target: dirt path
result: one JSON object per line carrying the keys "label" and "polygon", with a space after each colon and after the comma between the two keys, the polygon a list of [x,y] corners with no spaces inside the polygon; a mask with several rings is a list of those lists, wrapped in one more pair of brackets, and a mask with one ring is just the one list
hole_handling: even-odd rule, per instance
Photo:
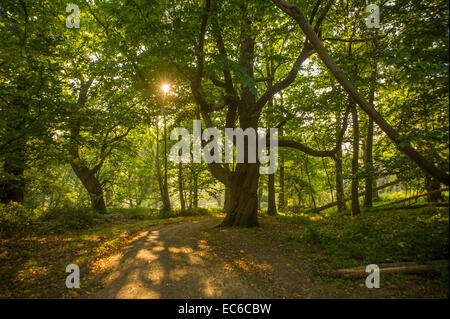
{"label": "dirt path", "polygon": [[103,287],[90,296],[94,298],[263,298],[265,297],[239,278],[239,274],[229,269],[212,253],[211,248],[204,238],[203,232],[210,229],[221,220],[217,218],[201,218],[174,224],[154,226],[138,235],[129,246],[119,253],[111,257],[100,273],[93,279]]}
{"label": "dirt path", "polygon": [[170,224],[155,225],[140,233],[122,249],[102,262],[101,269],[94,272],[81,291],[80,298],[257,298],[421,298],[425,296],[432,298],[440,298],[440,293],[434,294],[433,285],[425,287],[414,283],[418,278],[412,277],[402,288],[383,281],[381,289],[367,289],[364,284],[364,280],[344,281],[315,275],[322,264],[327,263],[326,257],[321,257],[305,250],[303,246],[293,242],[287,242],[283,239],[288,231],[300,231],[299,225],[261,220],[260,227],[247,229],[224,229],[214,228],[222,219],[213,217],[201,217]]}

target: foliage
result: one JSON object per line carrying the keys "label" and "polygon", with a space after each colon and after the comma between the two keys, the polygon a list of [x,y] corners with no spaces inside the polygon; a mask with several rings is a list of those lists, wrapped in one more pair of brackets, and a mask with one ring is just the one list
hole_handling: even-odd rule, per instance
{"label": "foliage", "polygon": [[390,262],[413,261],[421,262],[430,260],[449,259],[449,230],[448,226],[449,216],[448,208],[444,209],[431,206],[422,209],[408,210],[392,210],[372,212],[364,212],[362,216],[355,218],[341,214],[333,214],[313,216],[296,217],[290,218],[291,222],[304,225],[304,231],[286,234],[286,240],[300,242],[306,244],[316,252],[324,249],[332,259],[330,267],[336,267],[341,268],[346,267]]}
{"label": "foliage", "polygon": [[33,218],[33,211],[24,207],[21,203],[11,202],[7,204],[0,203],[0,238],[13,237],[20,237],[28,235],[30,230],[31,230]]}

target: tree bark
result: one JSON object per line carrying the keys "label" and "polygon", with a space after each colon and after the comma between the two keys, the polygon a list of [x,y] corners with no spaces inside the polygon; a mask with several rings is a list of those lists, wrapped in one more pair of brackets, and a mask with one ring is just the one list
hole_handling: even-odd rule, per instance
{"label": "tree bark", "polygon": [[[364,158],[366,175],[365,178],[365,189],[366,191],[364,199],[364,207],[371,207],[373,203],[374,170],[373,161],[373,149],[374,127],[374,123],[373,119],[369,115],[368,122],[368,130],[367,137],[365,143],[365,147]],[[370,85],[369,96],[369,103],[371,107],[375,109],[374,106],[374,102],[375,96],[378,67],[375,54],[377,47],[376,40],[374,40],[373,56],[374,62],[374,68]],[[376,38],[377,33],[375,33]]]}
{"label": "tree bark", "polygon": [[171,209],[170,199],[168,193],[166,192],[167,188],[165,186],[161,173],[160,165],[160,161],[159,156],[160,158],[159,145],[159,126],[157,122],[156,124],[156,154],[155,158],[156,162],[156,170],[159,188],[160,190],[161,200],[163,205],[162,209],[166,211],[170,211]]}
{"label": "tree bark", "polygon": [[[259,175],[259,163],[248,163],[248,158],[242,163],[237,163],[234,171],[230,171],[229,166],[218,163],[207,164],[213,176],[226,185],[227,189],[226,204],[226,216],[221,225],[226,226],[252,227],[258,225],[257,218],[257,190]],[[281,80],[268,89],[257,99],[250,85],[239,83],[233,83],[233,78],[229,69],[222,69],[224,81],[213,81],[214,84],[226,90],[226,104],[228,108],[226,119],[226,127],[235,127],[237,118],[239,116],[239,124],[242,129],[251,128],[257,130],[262,108],[274,95],[289,86],[295,79],[299,71],[299,67],[311,54],[311,48],[305,45],[288,74]],[[190,80],[191,90],[196,101],[199,105],[202,117],[207,127],[214,127],[210,114],[212,109],[203,95],[201,87],[204,74],[205,54],[204,50],[208,21],[211,11],[217,9],[216,7],[211,8],[211,0],[206,0],[204,11],[201,19],[198,45],[196,49],[196,74]],[[254,38],[256,34],[249,16],[246,16],[240,25],[241,31],[239,65],[249,78],[254,80],[255,42]],[[216,20],[212,20],[212,31],[219,54],[223,57],[227,57],[225,46],[221,34],[221,30]],[[248,143],[244,143],[244,149],[247,154]],[[246,10],[244,1],[241,9]],[[239,93],[235,88],[240,87]]]}
{"label": "tree bark", "polygon": [[72,162],[71,165],[74,171],[77,176],[81,181],[83,185],[87,190],[91,200],[91,205],[93,210],[100,213],[106,213],[106,206],[103,195],[103,188],[94,170],[87,167],[74,162]]}
{"label": "tree bark", "polygon": [[356,216],[356,215],[360,214],[359,198],[358,193],[358,187],[359,179],[358,181],[359,149],[359,130],[358,115],[356,105],[352,102],[352,114],[353,136],[353,146],[352,169],[351,194],[351,212],[352,216]]}
{"label": "tree bark", "polygon": [[268,207],[267,214],[272,216],[277,214],[276,204],[275,197],[275,174],[269,174],[268,177]]}
{"label": "tree bark", "polygon": [[313,192],[313,187],[312,187],[310,175],[308,167],[308,158],[306,158],[305,165],[305,169],[307,176],[309,186],[311,201],[312,201],[314,210],[316,209],[316,203]]}
{"label": "tree bark", "polygon": [[[98,174],[102,166],[104,158],[100,160],[98,164],[92,168],[88,167],[85,161],[83,161],[79,153],[79,141],[81,126],[80,121],[75,120],[71,123],[69,152],[71,159],[70,164],[75,173],[80,180],[90,196],[92,209],[100,213],[106,213],[106,206],[103,195],[103,186],[98,177]],[[87,102],[89,90],[94,80],[93,77],[81,85],[77,104],[80,107]]]}
{"label": "tree bark", "polygon": [[221,225],[221,227],[229,227],[233,226],[242,227],[249,227],[258,226],[257,215],[258,196],[257,191],[259,172],[259,163],[238,163],[229,183],[229,198],[226,207],[226,216]]}
{"label": "tree bark", "polygon": [[183,213],[186,209],[185,200],[183,192],[184,187],[183,186],[182,166],[182,165],[181,161],[178,166],[178,181],[179,191],[179,195],[181,210]]}
{"label": "tree bark", "polygon": [[261,209],[261,206],[263,193],[263,189],[261,186],[258,190],[258,211],[262,210]]}
{"label": "tree bark", "polygon": [[285,191],[285,187],[284,168],[284,158],[282,154],[281,154],[280,158],[279,171],[279,185],[280,187],[278,205],[278,210],[283,212],[286,206]]}

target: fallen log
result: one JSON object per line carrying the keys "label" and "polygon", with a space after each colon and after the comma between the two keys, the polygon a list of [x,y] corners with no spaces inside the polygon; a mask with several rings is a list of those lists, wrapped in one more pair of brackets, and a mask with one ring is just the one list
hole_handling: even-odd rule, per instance
{"label": "fallen log", "polygon": [[[424,264],[420,264],[413,262],[392,263],[382,264],[376,264],[379,268],[380,275],[385,274],[399,273],[408,274],[433,273],[438,273],[448,267],[449,260],[438,260],[436,261],[431,261]],[[366,266],[360,266],[362,267],[357,267],[345,269],[340,269],[335,272],[334,276],[338,277],[347,278],[356,278],[367,277]]]}
{"label": "fallen log", "polygon": [[[338,201],[336,201],[322,206],[315,209],[311,209],[307,211],[303,212],[306,214],[307,213],[316,213],[321,211],[338,205]],[[400,180],[395,180],[397,181],[390,182],[380,186],[376,187],[375,190],[376,191],[395,185],[401,182]],[[365,194],[365,191],[362,191],[358,193],[359,198]],[[350,199],[350,198],[346,198],[345,201],[351,200]]]}
{"label": "fallen log", "polygon": [[421,204],[417,205],[401,206],[391,206],[371,209],[370,212],[389,211],[394,210],[398,210],[417,209],[427,207],[449,207],[449,203],[448,202],[446,203],[441,203]]}
{"label": "fallen log", "polygon": [[377,208],[389,206],[396,204],[405,202],[409,201],[433,194],[444,192],[449,190],[449,188],[442,188],[444,189],[435,190],[427,193],[414,196],[404,199],[399,200],[385,204],[378,206],[377,207]]}

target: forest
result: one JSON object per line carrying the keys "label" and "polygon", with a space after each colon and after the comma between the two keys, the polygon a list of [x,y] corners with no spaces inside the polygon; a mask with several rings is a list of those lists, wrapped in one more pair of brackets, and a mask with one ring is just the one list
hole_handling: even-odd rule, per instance
{"label": "forest", "polygon": [[[449,4],[442,0],[263,0],[66,0],[1,0],[0,5],[0,298],[448,298],[449,187]],[[244,133],[243,141],[231,138],[231,162],[223,160],[223,141],[213,146],[207,139],[219,131],[224,137],[227,130]],[[185,142],[193,145],[179,162],[171,156],[182,132],[190,132]],[[247,132],[257,132],[259,155],[266,154],[276,164],[275,172],[263,173],[268,164],[255,155],[255,143]],[[366,266],[376,264],[381,278],[374,288],[367,284]],[[75,265],[82,278],[68,283],[68,265]],[[271,129],[278,132],[273,143]]]}

